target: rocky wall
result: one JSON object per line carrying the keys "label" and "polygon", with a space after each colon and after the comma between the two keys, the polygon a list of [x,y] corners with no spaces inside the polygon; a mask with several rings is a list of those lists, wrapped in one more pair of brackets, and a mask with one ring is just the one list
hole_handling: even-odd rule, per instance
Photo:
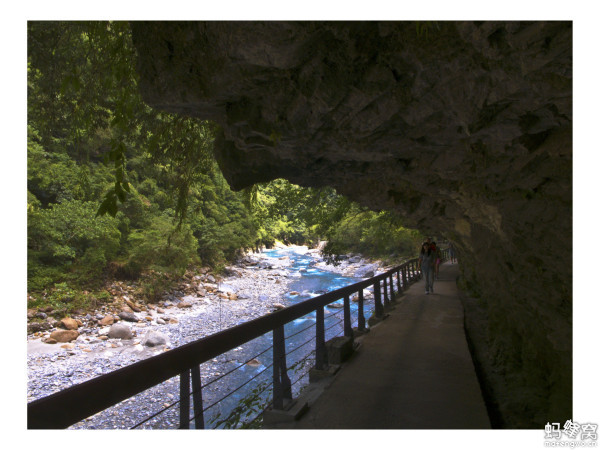
{"label": "rocky wall", "polygon": [[516,428],[540,428],[548,421],[564,421],[572,416],[572,22],[133,22],[133,35],[139,58],[140,89],[146,102],[155,108],[215,121],[221,126],[215,150],[222,171],[234,190],[279,177],[304,186],[329,186],[372,209],[394,209],[405,215],[407,225],[455,240],[463,272],[463,283],[486,309],[487,364],[510,397],[499,402],[504,426]]}

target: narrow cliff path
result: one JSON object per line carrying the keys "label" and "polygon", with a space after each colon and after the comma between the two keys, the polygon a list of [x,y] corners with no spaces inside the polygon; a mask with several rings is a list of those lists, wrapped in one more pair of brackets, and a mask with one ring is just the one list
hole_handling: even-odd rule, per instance
{"label": "narrow cliff path", "polygon": [[316,399],[308,401],[309,410],[296,421],[279,423],[268,428],[328,429],[490,429],[490,424],[468,347],[463,327],[463,311],[456,285],[458,268],[456,264],[445,263],[440,268],[439,278],[434,285],[435,294],[426,295],[422,279],[406,290],[386,319],[364,336],[358,350],[333,378]]}

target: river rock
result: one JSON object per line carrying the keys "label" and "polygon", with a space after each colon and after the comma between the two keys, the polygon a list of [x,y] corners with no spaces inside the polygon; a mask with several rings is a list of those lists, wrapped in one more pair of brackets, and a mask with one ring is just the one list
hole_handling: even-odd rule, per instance
{"label": "river rock", "polygon": [[355,271],[354,276],[360,278],[369,278],[374,276],[375,272],[378,268],[378,264],[369,264],[359,268]]}
{"label": "river rock", "polygon": [[126,311],[123,311],[119,313],[119,317],[123,320],[131,322],[137,322],[138,320],[137,315],[136,317],[135,313]]}
{"label": "river rock", "polygon": [[257,265],[259,261],[257,259],[247,256],[241,260],[241,263],[247,266],[253,266]]}
{"label": "river rock", "polygon": [[126,296],[123,298],[125,302],[131,309],[135,311],[136,306],[133,301],[132,301],[127,297]]}
{"label": "river rock", "polygon": [[76,330],[80,327],[79,326],[78,322],[74,319],[68,317],[60,320],[60,326],[65,329],[68,330]]}
{"label": "river rock", "polygon": [[105,326],[112,325],[114,322],[114,316],[110,315],[107,315],[98,321],[98,324],[101,326]]}
{"label": "river rock", "polygon": [[201,297],[203,297],[207,295],[207,293],[206,289],[202,287],[198,287],[196,291],[197,295]]}
{"label": "river rock", "polygon": [[225,276],[232,277],[241,277],[242,275],[241,271],[239,269],[229,266],[224,268],[223,273]]}
{"label": "river rock", "polygon": [[53,331],[50,335],[50,339],[53,339],[58,342],[64,342],[62,343],[69,342],[75,340],[79,336],[79,332],[75,330],[65,330],[61,329]]}
{"label": "river rock", "polygon": [[276,310],[280,310],[285,308],[285,306],[283,304],[279,303],[275,303],[272,305]]}
{"label": "river rock", "polygon": [[177,307],[181,309],[187,308],[191,308],[192,307],[192,303],[188,300],[183,300],[177,304]]}
{"label": "river rock", "polygon": [[112,324],[108,333],[108,337],[114,339],[132,339],[133,335],[131,330],[129,326],[123,323]]}
{"label": "river rock", "polygon": [[28,333],[33,333],[48,330],[52,328],[51,324],[50,324],[46,322],[33,322],[28,324],[27,329],[28,329]]}
{"label": "river rock", "polygon": [[146,333],[146,334],[142,340],[141,344],[148,347],[153,347],[166,344],[167,340],[166,336],[162,333],[157,331],[151,330]]}

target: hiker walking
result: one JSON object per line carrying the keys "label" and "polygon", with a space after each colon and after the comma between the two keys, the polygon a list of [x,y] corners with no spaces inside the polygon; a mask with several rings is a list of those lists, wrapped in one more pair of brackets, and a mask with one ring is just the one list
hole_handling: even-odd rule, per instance
{"label": "hiker walking", "polygon": [[454,246],[452,242],[451,243],[450,241],[448,250],[451,262],[451,263],[455,263],[456,262],[455,251]]}
{"label": "hiker walking", "polygon": [[424,242],[422,245],[419,256],[419,267],[422,273],[425,280],[425,284],[426,294],[433,293],[433,279],[435,267],[435,254],[432,250],[428,242]]}

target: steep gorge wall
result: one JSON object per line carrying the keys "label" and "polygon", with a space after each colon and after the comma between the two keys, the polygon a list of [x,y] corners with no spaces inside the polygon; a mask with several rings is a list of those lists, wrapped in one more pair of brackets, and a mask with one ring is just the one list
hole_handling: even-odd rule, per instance
{"label": "steep gorge wall", "polygon": [[510,398],[499,400],[506,427],[541,427],[547,422],[572,419],[572,24],[568,22],[448,22],[415,24],[402,22],[133,22],[132,30],[139,57],[140,88],[146,102],[156,108],[216,121],[222,128],[216,143],[216,156],[228,182],[236,189],[281,176],[303,186],[328,185],[372,209],[395,209],[407,217],[407,225],[435,234],[442,234],[457,243],[466,285],[477,294],[488,315],[489,362]]}

